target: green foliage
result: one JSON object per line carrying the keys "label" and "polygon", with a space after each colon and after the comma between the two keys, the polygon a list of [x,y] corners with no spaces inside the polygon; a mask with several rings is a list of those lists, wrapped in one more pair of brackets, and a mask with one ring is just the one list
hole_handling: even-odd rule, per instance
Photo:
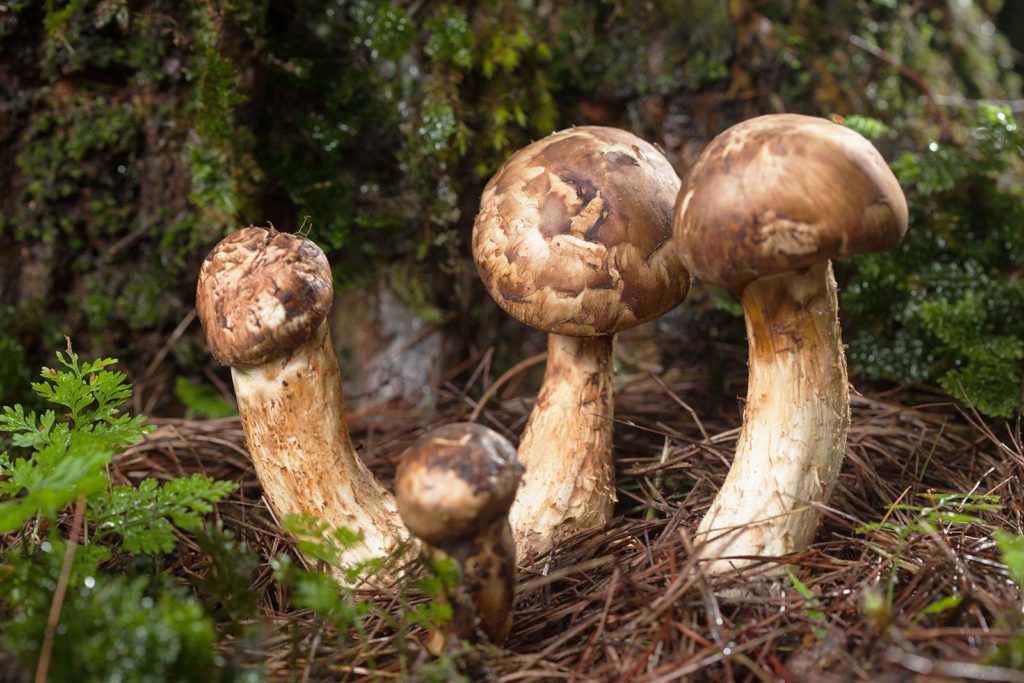
{"label": "green foliage", "polygon": [[804,599],[804,607],[808,617],[812,624],[812,628],[816,639],[820,641],[826,637],[827,633],[828,620],[821,603],[810,588],[809,588],[791,572],[788,572],[789,579],[797,593]]}
{"label": "green foliage", "polygon": [[[59,624],[50,661],[50,681],[171,681],[224,680],[219,671],[223,664],[212,647],[215,637],[213,624],[196,598],[170,586],[166,582],[140,578],[111,577],[96,571],[96,560],[85,558],[84,547],[78,552],[66,599],[61,608]],[[16,558],[4,568],[8,574],[0,586],[0,602],[16,606],[15,616],[3,624],[3,644],[30,666],[34,666],[42,641],[65,546],[63,542],[45,545],[37,554]]]}
{"label": "green foliage", "polygon": [[474,65],[473,44],[473,35],[464,11],[460,8],[449,4],[444,4],[436,13],[427,19],[425,26],[428,36],[425,47],[425,54],[432,59],[462,70],[469,70]]}
{"label": "green foliage", "polygon": [[327,524],[308,514],[296,514],[285,517],[284,524],[285,528],[298,539],[296,545],[297,549],[306,557],[339,570],[350,584],[355,584],[367,577],[381,573],[385,569],[383,559],[374,559],[352,565],[341,566],[342,553],[360,542],[360,535],[344,527],[330,528]]}
{"label": "green foliage", "polygon": [[184,376],[178,376],[175,380],[174,395],[186,407],[186,417],[201,416],[212,418],[228,417],[238,413],[233,405],[224,400],[214,388],[207,384],[198,384]]}
{"label": "green foliage", "polygon": [[[75,97],[62,107],[42,107],[35,112],[22,135],[20,152],[15,159],[24,184],[22,199],[26,209],[18,215],[12,226],[18,239],[36,238],[48,244],[70,239],[72,248],[80,248],[84,242],[76,224],[77,212],[55,211],[56,206],[80,201],[81,216],[90,215],[89,228],[105,236],[121,234],[130,230],[130,211],[125,210],[123,199],[136,190],[138,181],[127,161],[137,153],[139,141],[137,111],[132,102],[115,103],[104,97]],[[94,164],[102,158],[117,169],[115,173],[98,173]]]}
{"label": "green foliage", "polygon": [[[195,529],[214,504],[234,490],[236,485],[196,475],[159,484],[150,478],[136,486],[113,486],[107,468],[112,456],[150,431],[143,416],[133,417],[120,411],[132,392],[124,373],[110,369],[116,359],[81,360],[68,343],[67,353],[57,353],[59,369],[44,368],[33,388],[38,397],[56,407],[38,413],[19,404],[2,408],[0,430],[10,433],[12,445],[25,455],[0,454],[0,532],[11,533],[36,517],[36,529],[21,538],[5,556],[4,581],[0,582],[0,614],[4,614],[3,643],[28,665],[34,664],[44,638],[55,586],[64,564],[68,542],[59,536],[57,517],[73,500],[85,499],[82,537],[93,543],[76,547],[51,658],[50,680],[105,681],[223,680],[223,660],[214,653],[215,630],[198,600],[180,589],[143,577],[106,576],[98,570],[114,549],[128,553],[167,553],[176,547],[175,529]],[[40,542],[35,531],[44,523],[49,536]]]}
{"label": "green foliage", "polygon": [[[443,264],[444,276],[465,271],[465,232],[467,197],[478,193],[481,179],[497,168],[509,151],[554,129],[559,117],[553,92],[564,85],[555,82],[550,39],[562,39],[525,4],[430,2],[413,12],[382,0],[364,0],[351,3],[319,2],[300,5],[293,19],[268,45],[266,59],[279,76],[276,100],[297,104],[291,117],[273,117],[265,134],[270,142],[257,150],[263,169],[281,181],[299,216],[313,216],[312,238],[337,254],[332,260],[344,285],[377,275],[378,265],[386,260],[389,271],[399,261],[430,295],[429,308],[442,298],[437,263]],[[354,62],[363,68],[339,70],[333,64]]]}
{"label": "green foliage", "polygon": [[1024,383],[1024,278],[1018,277],[1024,267],[1024,203],[1019,183],[1024,136],[1007,109],[982,104],[968,141],[961,146],[931,142],[923,152],[907,152],[892,165],[905,189],[911,211],[911,226],[905,241],[894,251],[857,258],[854,262],[857,276],[843,294],[843,313],[851,322],[850,357],[858,373],[899,381],[936,382],[957,399],[973,403],[982,413],[1008,418],[1020,410]]}
{"label": "green foliage", "polygon": [[[71,579],[50,661],[50,681],[168,681],[223,680],[223,661],[214,652],[215,631],[213,623],[204,613],[201,603],[193,596],[145,577],[131,578],[78,571]],[[17,605],[16,616],[3,627],[3,644],[29,665],[34,663],[41,645],[63,553],[63,544],[55,544],[45,556],[16,562],[10,575],[0,585],[0,600],[9,605]]]}
{"label": "green foliage", "polygon": [[228,633],[235,636],[246,635],[259,626],[245,626],[246,622],[251,624],[259,603],[259,593],[253,589],[253,583],[258,575],[261,559],[248,545],[237,538],[218,521],[196,534],[195,539],[205,558],[201,572],[190,577],[194,586],[207,603],[212,614]]}
{"label": "green foliage", "polygon": [[46,32],[45,53],[41,65],[48,76],[53,77],[75,73],[94,68],[129,71],[133,84],[148,85],[166,78],[161,68],[163,59],[171,46],[159,37],[165,34],[165,27],[153,22],[153,18],[130,8],[126,0],[46,0],[43,24]]}
{"label": "green foliage", "polygon": [[[0,487],[0,494],[4,499],[0,504],[0,531],[8,532],[18,529],[28,520],[38,515],[45,519],[53,520],[58,512],[81,496],[90,496],[103,490],[109,482],[104,469],[112,456],[112,451],[103,449],[89,434],[69,438],[64,446],[49,445],[35,451],[32,457],[11,461],[6,453],[0,455],[0,476],[5,477]],[[25,495],[17,496],[24,489]]]}
{"label": "green foliage", "polygon": [[[924,505],[898,503],[887,506],[889,513],[884,520],[867,524],[856,530],[860,534],[889,533],[897,540],[895,552],[890,552],[868,540],[868,546],[890,563],[890,573],[883,605],[876,604],[870,609],[874,612],[891,614],[899,569],[915,569],[903,557],[905,549],[912,543],[927,537],[935,537],[941,531],[947,534],[952,527],[967,525],[984,525],[985,521],[976,513],[1002,510],[997,494],[926,493],[919,496],[929,502]],[[951,597],[925,608],[934,612],[949,608],[959,598]]]}
{"label": "green foliage", "polygon": [[274,561],[275,577],[278,582],[290,590],[289,601],[294,607],[312,609],[319,618],[332,625],[342,633],[351,631],[362,632],[365,618],[370,611],[372,602],[358,600],[353,592],[341,589],[338,583],[326,573],[315,571],[308,571],[295,566],[287,556],[281,556]]}
{"label": "green foliage", "polygon": [[90,516],[95,526],[95,538],[103,539],[113,535],[119,536],[123,550],[129,553],[170,553],[176,545],[175,528],[194,531],[201,523],[203,515],[212,511],[214,502],[222,500],[237,487],[233,482],[212,480],[194,473],[191,477],[173,479],[160,487],[155,479],[146,479],[137,486],[119,486],[112,489],[107,497],[98,497],[90,501]]}
{"label": "green foliage", "polygon": [[[317,563],[323,571],[310,571],[296,566],[288,556],[280,555],[272,561],[278,583],[289,590],[289,601],[292,606],[314,610],[319,620],[335,628],[339,638],[351,645],[364,648],[367,622],[371,618],[381,621],[396,633],[400,642],[404,640],[410,628],[416,627],[436,631],[442,629],[452,618],[451,608],[442,596],[456,587],[459,581],[459,570],[452,560],[431,561],[431,573],[416,579],[407,577],[400,582],[398,599],[400,608],[396,615],[374,602],[361,599],[353,590],[378,576],[400,574],[399,560],[405,554],[400,550],[391,557],[342,566],[340,562],[342,552],[359,541],[359,536],[345,528],[331,529],[310,515],[291,515],[284,520],[285,527],[298,539],[297,548],[304,557]],[[439,677],[429,680],[456,680],[461,656],[473,656],[467,645],[460,656],[452,653],[428,667]],[[434,599],[421,603],[412,603],[410,593],[421,593]],[[399,662],[404,672],[409,663],[403,647],[399,646]]]}
{"label": "green foliage", "polygon": [[[12,397],[30,385],[30,373],[26,370],[27,366],[24,344],[14,335],[1,335],[0,340],[0,402],[4,402],[6,398]],[[0,326],[3,325],[10,307],[0,307]]]}
{"label": "green foliage", "polygon": [[1014,581],[1020,589],[1024,592],[1024,537],[1014,535],[1002,529],[993,532],[993,537],[996,542],[1010,578]]}
{"label": "green foliage", "polygon": [[[1016,633],[1008,641],[997,646],[983,658],[982,663],[1019,669],[1024,669],[1024,625],[1019,611],[1003,616],[1008,625]],[[1002,529],[996,529],[993,535],[1010,578],[1019,590],[1024,594],[1024,537],[1016,535]]]}
{"label": "green foliage", "polygon": [[[224,54],[221,46],[224,28],[224,16],[216,14],[212,6],[206,7],[197,6],[192,14],[197,28],[190,72],[194,85],[192,104],[194,136],[187,145],[192,181],[191,199],[203,223],[217,235],[224,234],[237,225],[239,216],[251,209],[249,204],[256,185],[263,175],[250,155],[255,140],[247,127],[238,125],[236,111],[246,100],[235,63]],[[237,8],[229,5],[226,9],[229,13]]]}
{"label": "green foliage", "polygon": [[[25,412],[21,405],[5,406],[0,417],[0,430],[11,433],[13,445],[33,450],[29,457],[12,460],[5,452],[0,459],[0,494],[7,499],[0,502],[0,531],[9,532],[18,528],[28,519],[37,515],[52,521],[61,509],[81,496],[90,496],[103,490],[110,482],[104,468],[117,449],[135,442],[151,429],[142,425],[146,418],[115,414],[131,394],[123,373],[105,370],[115,359],[99,359],[93,362],[81,362],[70,346],[66,355],[56,354],[63,370],[44,368],[41,374],[44,381],[33,384],[35,393],[46,401],[67,408],[60,416],[51,408],[38,416],[35,411]],[[23,490],[25,495],[16,497]]]}
{"label": "green foliage", "polygon": [[67,354],[56,353],[61,369],[43,368],[43,381],[32,385],[36,394],[47,402],[62,407],[63,411],[26,412],[20,404],[4,407],[0,419],[0,430],[10,433],[13,446],[31,450],[28,456],[12,459],[5,453],[0,456],[0,519],[0,531],[11,532],[36,515],[53,523],[58,512],[80,497],[87,497],[89,514],[86,522],[94,527],[94,538],[120,537],[122,549],[130,553],[170,552],[175,545],[174,528],[193,529],[201,522],[200,515],[211,511],[213,503],[226,497],[236,486],[230,482],[215,481],[199,475],[171,481],[161,487],[151,478],[136,486],[112,486],[105,466],[119,449],[134,443],[153,428],[143,424],[146,418],[119,412],[132,393],[123,372],[108,370],[117,360],[103,357],[94,361],[81,361],[68,345]]}
{"label": "green foliage", "polygon": [[891,131],[890,127],[878,120],[870,117],[857,115],[852,115],[843,118],[841,121],[842,124],[869,139],[875,139],[889,135]]}

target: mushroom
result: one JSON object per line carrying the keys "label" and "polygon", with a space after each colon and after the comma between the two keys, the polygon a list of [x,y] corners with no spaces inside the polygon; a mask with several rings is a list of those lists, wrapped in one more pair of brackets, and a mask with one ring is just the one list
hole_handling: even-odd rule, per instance
{"label": "mushroom", "polygon": [[542,387],[517,451],[526,473],[510,514],[517,546],[524,556],[546,552],[557,537],[603,526],[611,518],[615,497],[612,451],[613,413],[613,334],[660,316],[684,300],[690,280],[672,244],[672,212],[680,180],[661,151],[626,131],[603,127],[578,127],[555,133],[516,152],[490,180],[483,193],[473,232],[474,261],[488,292],[505,311],[522,322],[549,333],[547,365]]}
{"label": "mushroom", "polygon": [[705,569],[713,574],[751,565],[757,558],[803,551],[810,545],[821,517],[820,508],[834,488],[844,455],[850,416],[846,365],[837,312],[837,293],[830,258],[883,250],[896,246],[908,227],[907,203],[896,178],[874,146],[856,132],[825,119],[785,114],[759,117],[734,126],[713,139],[683,179],[675,214],[675,236],[683,262],[696,277],[731,289],[741,297],[749,344],[749,383],[742,430],[733,463],[725,481],[698,528],[697,540],[704,542]]}
{"label": "mushroom", "polygon": [[399,513],[410,532],[421,540],[423,554],[431,561],[450,559],[457,564],[460,574],[459,584],[452,593],[442,596],[452,607],[451,634],[462,640],[478,641],[482,635],[493,644],[501,644],[507,637],[511,628],[517,554],[507,515],[523,472],[513,447],[504,437],[481,425],[470,423],[455,423],[435,429],[421,437],[404,455],[396,476],[396,496]]}
{"label": "mushroom", "polygon": [[346,566],[392,554],[405,536],[392,496],[376,479],[356,453],[346,427],[341,375],[325,319],[333,299],[332,276],[325,254],[305,237],[250,226],[226,237],[207,255],[199,275],[196,306],[213,356],[230,367],[247,445],[268,502],[279,517],[306,512],[333,529],[344,527],[362,536],[360,542],[342,550],[341,565]]}

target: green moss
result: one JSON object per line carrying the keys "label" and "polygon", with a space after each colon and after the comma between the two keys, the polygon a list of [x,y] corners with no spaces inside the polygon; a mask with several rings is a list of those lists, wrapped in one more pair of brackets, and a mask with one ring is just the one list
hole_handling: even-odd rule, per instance
{"label": "green moss", "polygon": [[143,12],[130,7],[126,0],[46,0],[46,13],[44,21],[48,42],[40,65],[48,79],[68,77],[74,74],[99,69],[111,71],[127,78],[135,85],[148,86],[162,81],[168,76],[162,68],[164,60],[174,48],[173,40],[176,28],[167,14]]}
{"label": "green moss", "polygon": [[[10,95],[17,162],[0,230],[4,244],[48,244],[54,286],[49,303],[114,351],[131,348],[131,331],[177,324],[188,307],[195,267],[205,250],[227,231],[250,222],[306,231],[328,250],[339,287],[401,273],[421,310],[471,310],[485,295],[466,286],[474,277],[468,255],[472,219],[483,183],[514,150],[560,127],[594,122],[621,126],[669,144],[673,160],[686,159],[694,144],[741,118],[775,110],[850,116],[853,125],[884,121],[873,134],[886,153],[915,150],[897,169],[915,195],[914,232],[925,234],[902,261],[870,260],[848,268],[854,358],[868,374],[956,385],[982,383],[971,374],[989,362],[938,337],[940,314],[893,310],[893,301],[913,290],[958,311],[966,292],[945,284],[942,294],[928,282],[959,281],[943,255],[952,250],[961,265],[1000,281],[1016,271],[999,260],[1008,241],[1014,194],[983,187],[1012,170],[990,162],[968,108],[972,98],[1014,98],[1021,88],[1006,41],[986,24],[992,18],[979,3],[919,6],[890,1],[737,3],[724,0],[520,2],[435,0],[409,5],[377,0],[244,0],[178,3],[167,0],[48,0],[33,11],[15,2],[0,23],[32,84]],[[989,310],[984,323],[993,339],[1016,335]],[[944,274],[922,273],[924,256],[937,257]],[[981,197],[983,219],[966,216]],[[951,102],[930,102],[935,95],[952,95]],[[1011,152],[990,147],[997,159]]]}
{"label": "green moss", "polygon": [[852,319],[851,358],[858,372],[893,380],[936,382],[956,398],[971,402],[985,414],[1008,417],[1020,411],[1024,379],[1024,281],[1016,276],[1024,266],[1024,201],[1018,181],[1021,165],[1018,151],[1024,143],[1024,135],[1007,110],[985,105],[978,110],[970,144],[961,147],[929,142],[921,152],[907,152],[893,165],[907,193],[911,212],[911,231],[896,251],[855,259],[856,276],[843,295],[843,312]]}
{"label": "green moss", "polygon": [[127,232],[130,223],[122,206],[125,200],[137,191],[138,180],[129,166],[138,148],[137,111],[131,102],[116,103],[101,97],[74,97],[67,105],[44,108],[34,114],[21,139],[21,151],[15,159],[25,188],[22,198],[24,209],[15,222],[18,239],[38,238],[47,243],[68,239],[78,246],[77,222],[109,236]]}

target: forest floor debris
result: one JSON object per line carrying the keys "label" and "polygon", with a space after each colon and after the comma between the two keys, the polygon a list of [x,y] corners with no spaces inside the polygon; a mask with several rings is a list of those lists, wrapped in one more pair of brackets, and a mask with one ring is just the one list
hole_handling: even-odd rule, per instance
{"label": "forest floor debris", "polygon": [[[675,369],[660,377],[644,374],[617,376],[615,429],[618,485],[616,517],[607,528],[563,540],[551,554],[522,561],[513,632],[504,649],[485,649],[484,663],[495,680],[783,680],[788,681],[1023,680],[1024,646],[1020,591],[1007,572],[992,534],[999,528],[1020,535],[1024,459],[1019,422],[989,421],[924,389],[902,389],[854,395],[847,459],[814,545],[806,553],[782,559],[770,577],[749,572],[706,578],[692,559],[691,535],[726,473],[741,421],[741,401],[716,412],[702,372]],[[260,498],[260,487],[248,460],[238,419],[213,420],[156,419],[157,430],[115,460],[116,475],[126,482],[199,473],[239,482],[239,492],[218,507],[217,518],[263,559],[248,588],[260,595],[261,637],[230,654],[243,664],[261,667],[275,680],[403,680],[423,657],[417,645],[426,635],[414,627],[399,639],[384,620],[370,620],[360,643],[322,623],[310,610],[288,610],[269,560],[283,552],[299,556]],[[394,406],[349,416],[358,451],[389,486],[401,453],[426,429],[472,417],[514,439],[529,410],[518,381],[488,377],[488,370],[464,364],[461,377],[447,377],[430,408]],[[200,579],[209,569],[195,540],[183,536],[179,562],[171,570]],[[387,609],[400,605],[397,594],[379,590],[364,595]],[[742,384],[726,384],[728,394],[742,395]],[[479,411],[472,395],[490,398]],[[502,391],[486,391],[500,380]]]}

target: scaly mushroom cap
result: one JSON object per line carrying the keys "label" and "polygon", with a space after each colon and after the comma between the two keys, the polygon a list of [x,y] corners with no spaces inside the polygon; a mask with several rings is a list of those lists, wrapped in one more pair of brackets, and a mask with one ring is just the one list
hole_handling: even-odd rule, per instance
{"label": "scaly mushroom cap", "polygon": [[484,190],[473,233],[474,258],[480,275],[489,293],[506,312],[523,322],[546,332],[574,336],[596,336],[616,333],[662,315],[685,299],[690,281],[671,242],[673,206],[680,186],[678,176],[660,151],[638,137],[619,129],[587,126],[562,131],[535,142],[515,153],[489,182]]}
{"label": "scaly mushroom cap", "polygon": [[507,512],[512,503],[522,472],[515,450],[509,442],[492,430],[474,423],[453,423],[431,431],[414,444],[404,456],[396,474],[396,495],[398,511],[409,530],[425,542],[435,545],[447,540],[473,534]]}
{"label": "scaly mushroom cap", "polygon": [[908,229],[908,206],[897,179],[875,147],[858,133],[825,119],[789,114],[761,116],[738,124],[715,137],[683,179],[675,212],[675,235],[684,264],[696,277],[737,290],[759,277],[805,268],[834,257],[885,250],[896,245]]}
{"label": "scaly mushroom cap", "polygon": [[287,353],[312,337],[329,312],[333,298],[332,276],[326,256],[318,246],[303,236],[255,227],[250,227],[229,235],[211,250],[202,265],[197,288],[196,307],[212,354],[220,363],[234,367],[256,366]]}

